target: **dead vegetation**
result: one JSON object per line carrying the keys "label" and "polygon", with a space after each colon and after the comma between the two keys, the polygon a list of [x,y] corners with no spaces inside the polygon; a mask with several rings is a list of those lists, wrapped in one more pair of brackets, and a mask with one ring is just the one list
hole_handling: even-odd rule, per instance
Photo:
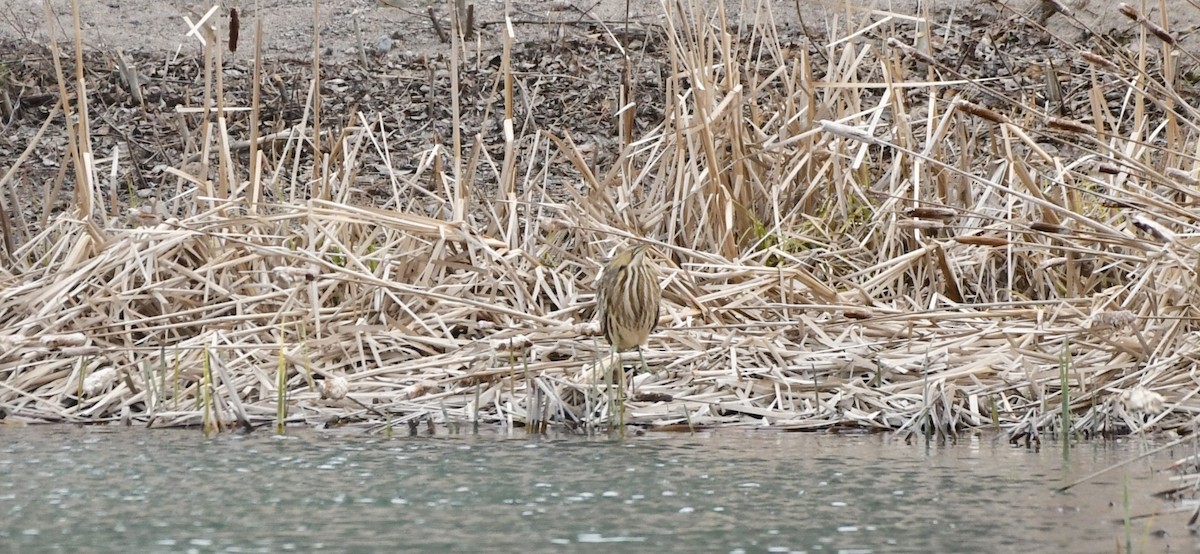
{"label": "dead vegetation", "polygon": [[[1007,13],[1005,25],[976,25],[950,17],[846,11],[815,44],[787,35],[764,4],[737,24],[716,13],[670,7],[667,26],[647,31],[637,45],[607,29],[597,40],[610,63],[598,70],[545,43],[543,60],[524,68],[513,53],[538,49],[502,31],[494,58],[457,39],[439,68],[398,99],[374,95],[330,108],[326,98],[358,87],[331,75],[365,69],[310,67],[306,87],[284,95],[265,64],[242,68],[241,88],[231,92],[217,47],[183,70],[183,80],[204,85],[184,95],[182,111],[147,89],[131,112],[151,119],[161,158],[153,177],[135,186],[144,157],[99,148],[95,129],[133,130],[91,118],[89,60],[76,50],[74,76],[57,69],[55,97],[43,110],[48,133],[25,140],[30,153],[44,140],[61,140],[71,154],[49,175],[36,157],[17,156],[0,184],[45,206],[31,219],[17,193],[5,197],[6,260],[0,268],[0,405],[12,421],[127,422],[153,426],[300,423],[563,425],[594,430],[612,424],[613,388],[592,312],[595,275],[606,255],[631,237],[644,237],[664,252],[664,312],[645,355],[652,372],[634,376],[625,422],[662,429],[757,425],[798,430],[844,427],[952,434],[969,427],[1001,428],[1018,438],[1068,432],[1088,435],[1189,428],[1200,408],[1195,318],[1198,147],[1192,61],[1144,23],[1127,43],[1095,35],[1087,44],[1036,34],[1038,21]],[[585,94],[570,93],[583,69],[608,79]],[[242,49],[253,45],[252,14],[243,13]],[[557,51],[564,75],[536,72]],[[58,88],[76,125],[63,127]],[[71,191],[67,209],[52,211],[60,190]],[[427,99],[424,109],[393,108],[415,98]],[[1016,42],[1040,36],[1036,49]]]}

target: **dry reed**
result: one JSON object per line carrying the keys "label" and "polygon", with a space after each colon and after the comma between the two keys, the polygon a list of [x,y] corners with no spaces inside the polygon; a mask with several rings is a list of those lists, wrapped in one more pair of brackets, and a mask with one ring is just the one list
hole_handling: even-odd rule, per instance
{"label": "dry reed", "polygon": [[[60,69],[63,110],[81,123],[65,129],[76,166],[73,208],[24,235],[0,274],[0,402],[10,421],[131,422],[147,426],[363,423],[378,428],[417,421],[595,429],[610,424],[612,385],[596,362],[607,351],[592,320],[596,271],[625,238],[646,237],[664,251],[664,316],[644,355],[653,372],[634,375],[625,422],[662,429],[745,426],[797,430],[856,428],[951,434],[966,428],[998,427],[1025,438],[1048,431],[1099,434],[1191,427],[1200,411],[1196,305],[1198,120],[1162,59],[1168,30],[1153,27],[1129,48],[1096,36],[1089,48],[1064,43],[1068,57],[1032,67],[1065,68],[1062,116],[1039,101],[1040,81],[1012,89],[953,64],[916,36],[938,26],[925,18],[849,10],[822,45],[787,46],[767,16],[742,26],[671,2],[663,29],[664,115],[648,121],[629,82],[631,53],[612,76],[620,88],[612,152],[601,164],[570,136],[518,122],[521,106],[536,111],[512,66],[514,26],[504,25],[496,86],[503,137],[453,136],[449,146],[432,141],[413,175],[391,169],[388,142],[403,132],[366,113],[338,131],[320,110],[320,78],[309,87],[309,113],[272,140],[280,153],[271,163],[250,133],[248,165],[233,150],[241,137],[229,136],[213,27],[203,69],[211,110],[189,118],[197,163],[178,162],[162,185],[182,191],[157,205],[135,208],[112,201],[91,149],[82,56],[73,91]],[[379,208],[353,202],[354,185],[372,162],[385,165],[395,201]],[[479,57],[454,23],[451,75]],[[452,91],[456,132],[461,99]],[[483,144],[503,145],[495,161]]]}

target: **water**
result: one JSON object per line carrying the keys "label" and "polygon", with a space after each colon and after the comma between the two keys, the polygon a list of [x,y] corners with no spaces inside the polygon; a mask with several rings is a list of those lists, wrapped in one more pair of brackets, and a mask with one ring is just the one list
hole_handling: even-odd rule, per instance
{"label": "water", "polygon": [[[0,552],[380,552],[384,551],[533,552],[1117,552],[1127,541],[1123,516],[1168,511],[1171,504],[1149,495],[1172,485],[1161,469],[1187,453],[1183,447],[1146,458],[1062,494],[1053,489],[1154,446],[1138,440],[1079,445],[1065,463],[1059,449],[1029,450],[984,437],[964,439],[957,445],[906,445],[889,437],[727,432],[700,435],[652,434],[622,441],[609,439],[460,436],[386,438],[355,433],[304,431],[282,439],[265,433],[204,439],[200,432],[66,427],[0,428]],[[1134,521],[1127,531],[1136,552],[1195,549],[1185,529],[1186,513],[1182,511]],[[1129,488],[1130,509],[1123,508],[1123,488]]]}

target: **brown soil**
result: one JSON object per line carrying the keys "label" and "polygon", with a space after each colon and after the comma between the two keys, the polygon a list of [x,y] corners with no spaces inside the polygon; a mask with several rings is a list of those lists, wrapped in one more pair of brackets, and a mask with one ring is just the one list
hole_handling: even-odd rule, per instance
{"label": "brown soil", "polygon": [[[197,22],[201,10],[188,3],[137,0],[115,3],[84,2],[82,7],[95,152],[118,152],[118,195],[156,196],[163,166],[178,167],[195,158],[199,140],[180,131],[198,127],[176,108],[202,105],[204,86],[200,43],[188,35],[184,15]],[[587,8],[574,7],[578,2],[515,2],[511,15],[516,35],[515,58],[522,104],[515,106],[518,137],[536,128],[571,137],[591,149],[600,165],[612,151],[622,57],[620,41],[635,55],[633,76],[639,95],[638,122],[646,129],[661,119],[661,78],[670,66],[661,54],[663,16],[657,2],[634,2],[626,35],[622,1],[604,0]],[[366,0],[339,0],[321,3],[323,112],[327,129],[370,122],[396,133],[390,164],[403,175],[415,171],[423,153],[450,136],[449,61],[429,14],[433,13],[443,30],[450,25],[443,2],[420,2],[405,8],[378,6]],[[1053,38],[1036,29],[1040,9],[1018,11],[990,4],[963,6],[951,1],[932,20],[955,23],[935,44],[943,58],[974,74],[1010,75],[1017,87],[1037,86],[1042,60],[1060,55],[1058,67],[1070,67],[1072,54],[1060,54]],[[0,145],[0,168],[8,169],[47,116],[59,93],[40,2],[29,0],[0,10],[0,89],[7,96]],[[311,77],[312,4],[278,0],[263,0],[265,61],[262,134],[282,131],[300,122]],[[497,73],[504,17],[499,3],[479,4],[475,40],[461,72],[465,142],[477,135],[493,150],[501,138]],[[44,208],[65,206],[71,179],[64,175],[66,137],[59,126],[37,149],[34,165],[26,163],[16,181],[25,219],[35,221],[45,216]],[[811,38],[820,43],[842,15],[818,5],[807,9],[802,30],[793,3],[771,3],[781,42],[820,55]],[[228,105],[249,106],[255,7],[243,2],[238,50],[226,54],[224,79]],[[1114,13],[1093,13],[1083,1],[1074,13],[1079,23],[1059,14],[1045,21],[1062,43],[1082,37],[1081,22],[1106,33],[1133,25]],[[972,47],[989,38],[1012,57],[1032,60],[1029,66],[1013,68],[977,59]],[[65,72],[73,74],[68,30],[72,28],[69,3],[57,1],[55,34],[63,43]],[[118,51],[124,51],[139,73],[144,101],[139,104],[131,97],[117,69]],[[380,203],[390,193],[386,175],[360,174],[359,188]],[[231,136],[248,137],[245,112],[230,117]],[[1172,29],[1193,29],[1194,14],[1181,12]],[[57,198],[43,198],[47,182],[67,183]],[[229,12],[221,12],[219,30],[225,35]],[[891,5],[899,13],[912,7],[903,2]],[[753,17],[728,16],[748,26]],[[881,42],[887,37],[880,34],[862,38]]]}
{"label": "brown soil", "polygon": [[[451,137],[449,62],[427,16],[395,17],[399,10],[367,7],[367,2],[338,2],[324,10],[322,85],[324,127],[335,129],[368,122],[394,132],[389,164],[401,174],[412,174],[427,150]],[[137,47],[148,43],[164,46],[184,35],[184,29],[148,34],[146,43],[133,42],[145,19],[183,24],[172,8],[149,3],[144,19],[116,19],[88,32],[86,59],[94,149],[98,154],[119,151],[118,176],[122,196],[130,189],[143,199],[170,192],[157,185],[164,166],[181,167],[195,160],[199,137],[181,135],[181,130],[198,128],[195,120],[182,125],[179,119],[203,117],[178,113],[178,108],[204,105],[203,60],[193,38],[178,48]],[[621,55],[616,38],[638,51],[639,69],[634,76],[641,94],[640,122],[661,120],[659,78],[664,68],[655,53],[659,39],[648,40],[658,26],[634,21],[628,34],[569,9],[550,20],[518,27],[530,38],[516,42],[513,53],[517,75],[529,77],[520,86],[522,103],[514,107],[519,137],[538,129],[566,135],[597,153],[605,152],[605,139],[613,135]],[[10,29],[22,31],[23,38],[0,36],[2,79],[12,104],[5,135],[0,139],[0,168],[11,165],[59,97],[55,70],[41,33],[22,27],[29,19],[17,19]],[[284,23],[268,33],[262,103],[262,134],[279,132],[301,122],[313,69],[308,54],[312,12],[280,6],[269,6],[270,21]],[[490,47],[495,21],[481,17],[479,37],[489,37],[460,71],[461,114],[465,141],[478,134],[486,144],[501,139],[498,89],[499,47]],[[27,164],[17,182],[23,199],[39,198],[23,205],[26,220],[42,218],[41,206],[65,206],[70,196],[70,178],[60,195],[46,204],[39,197],[67,163],[65,133],[54,132],[40,144],[35,158],[42,163]],[[251,18],[244,17],[238,53],[226,54],[224,80],[228,106],[251,105],[252,49]],[[143,102],[137,104],[120,76],[116,44],[120,45],[142,80]],[[390,194],[389,179],[378,171],[360,174],[359,190],[381,202]],[[361,10],[360,27],[370,39],[366,55],[358,56],[351,13]],[[244,112],[230,116],[230,136],[248,138],[248,115]],[[388,52],[377,51],[378,37],[397,36]],[[73,57],[64,54],[65,73],[73,75]],[[366,169],[382,168],[376,155]]]}
{"label": "brown soil", "polygon": [[[393,52],[435,53],[446,49],[431,21],[431,12],[445,29],[449,25],[446,0],[323,0],[319,5],[322,44],[325,56],[334,60],[355,58],[360,45],[372,51],[383,37],[393,38]],[[201,44],[189,35],[185,16],[195,23],[203,13],[205,3],[198,0],[80,0],[86,46],[100,52],[121,48],[127,51],[197,53]],[[1044,24],[1052,33],[1071,41],[1084,29],[1105,35],[1134,28],[1134,23],[1117,12],[1117,3],[1092,0],[1061,0],[1071,13],[1046,18],[1041,0],[1010,0],[1006,2],[975,2],[964,0],[943,0],[930,3],[937,23],[945,26],[951,18],[984,15],[994,31],[1011,30],[1013,17],[1024,17]],[[264,47],[271,58],[307,57],[311,51],[314,14],[313,3],[290,0],[261,0],[257,2],[232,0],[222,4],[239,10],[243,27],[241,57],[250,56],[256,10],[264,15]],[[545,1],[512,0],[509,16],[514,23],[518,40],[554,39],[567,27],[583,24],[616,26],[624,24],[625,0],[571,0]],[[795,25],[799,7],[808,26],[819,33],[838,18],[844,25],[846,12],[862,13],[871,9],[902,14],[917,14],[917,0],[818,1],[777,0],[762,3],[771,7],[770,16],[779,24]],[[42,0],[15,0],[0,8],[0,38],[19,39],[44,44],[48,37]],[[1185,49],[1197,52],[1195,32],[1200,26],[1200,10],[1187,0],[1166,0],[1170,17],[1164,22],[1154,1],[1149,3],[1148,19],[1165,25],[1182,40]],[[497,36],[503,30],[505,1],[464,2],[475,5],[476,26],[482,31],[481,45],[498,47]],[[631,1],[629,14],[632,25],[641,29],[664,21],[660,1]],[[56,33],[61,38],[71,26],[70,0],[52,0],[56,17]],[[224,31],[230,15],[224,9],[212,17]],[[728,2],[731,18],[749,21],[737,13],[740,2]],[[716,0],[703,0],[699,3],[715,7]]]}

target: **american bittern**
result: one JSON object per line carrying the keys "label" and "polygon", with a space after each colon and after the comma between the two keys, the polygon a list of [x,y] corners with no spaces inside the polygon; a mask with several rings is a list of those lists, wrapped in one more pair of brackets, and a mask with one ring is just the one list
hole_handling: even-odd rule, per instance
{"label": "american bittern", "polygon": [[644,367],[645,362],[641,349],[658,323],[661,292],[657,268],[647,257],[648,244],[638,244],[619,253],[603,269],[598,288],[598,314],[602,332],[613,349],[618,352],[637,348]]}

